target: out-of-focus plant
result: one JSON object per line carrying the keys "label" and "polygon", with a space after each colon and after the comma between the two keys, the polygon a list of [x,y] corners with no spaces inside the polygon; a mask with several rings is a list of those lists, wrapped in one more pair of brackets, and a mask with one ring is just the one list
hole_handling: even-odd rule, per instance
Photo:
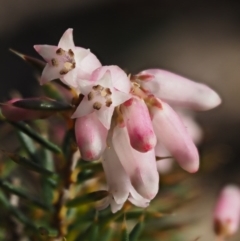
{"label": "out-of-focus plant", "polygon": [[[173,157],[183,169],[191,173],[196,172],[199,167],[199,156],[195,144],[201,140],[202,130],[188,113],[183,112],[182,108],[203,111],[213,108],[220,104],[221,100],[217,93],[205,85],[187,79],[164,70],[156,69],[145,70],[135,75],[128,75],[117,66],[102,66],[96,56],[88,50],[74,45],[72,33],[72,29],[68,29],[60,40],[58,46],[42,45],[34,45],[35,50],[44,58],[45,62],[12,50],[17,55],[32,65],[42,86],[39,97],[24,99],[19,96],[1,104],[1,138],[8,138],[0,152],[0,169],[1,173],[0,186],[0,235],[5,240],[82,240],[86,241],[131,240],[177,240],[178,230],[188,223],[175,223],[169,220],[175,209],[190,201],[198,195],[198,191],[193,189],[186,179],[187,173],[174,168],[170,174]],[[168,173],[163,176],[161,191],[157,197],[159,186],[159,173]],[[16,136],[10,136],[13,129]]]}

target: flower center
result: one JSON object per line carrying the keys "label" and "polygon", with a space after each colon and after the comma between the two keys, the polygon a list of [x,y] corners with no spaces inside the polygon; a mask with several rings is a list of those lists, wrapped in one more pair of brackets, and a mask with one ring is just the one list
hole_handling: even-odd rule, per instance
{"label": "flower center", "polygon": [[112,101],[111,97],[112,93],[110,89],[108,88],[104,88],[104,87],[100,85],[97,85],[92,87],[92,91],[90,91],[90,92],[87,97],[88,97],[88,101],[92,101],[93,103],[93,109],[100,110],[102,106],[110,107],[112,103]]}
{"label": "flower center", "polygon": [[74,52],[70,49],[67,51],[63,50],[62,48],[58,48],[56,52],[56,53],[58,56],[57,58],[53,58],[51,61],[52,65],[56,67],[58,67],[60,64],[62,68],[60,70],[60,75],[64,75],[68,73],[68,72],[76,67],[76,63],[74,57]]}

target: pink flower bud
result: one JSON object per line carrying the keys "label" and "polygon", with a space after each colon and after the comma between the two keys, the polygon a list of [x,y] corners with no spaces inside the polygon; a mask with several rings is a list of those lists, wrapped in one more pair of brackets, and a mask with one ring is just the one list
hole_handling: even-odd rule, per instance
{"label": "pink flower bud", "polygon": [[134,97],[122,104],[121,109],[123,114],[124,122],[128,131],[129,136],[131,145],[134,149],[140,152],[146,152],[154,148],[156,144],[156,136],[155,136],[153,128],[148,109],[144,101],[138,97]]}
{"label": "pink flower bud", "polygon": [[[194,82],[188,79],[170,72],[164,70],[158,69],[150,69],[142,71],[138,74],[140,83],[143,89],[148,92],[154,95],[167,103],[185,107],[196,110],[202,111],[211,109],[216,107],[221,103],[221,99],[217,93],[206,85],[200,83]],[[145,78],[141,78],[141,75],[145,76],[149,76],[145,81]]]}
{"label": "pink flower bud", "polygon": [[225,237],[233,235],[237,230],[239,226],[240,216],[240,190],[237,186],[233,185],[227,185],[221,192],[217,203],[214,212],[214,228],[217,235]]}
{"label": "pink flower bud", "polygon": [[114,128],[113,139],[113,145],[121,163],[129,177],[133,186],[140,195],[145,198],[149,200],[153,199],[158,192],[159,180],[159,175],[157,171],[154,148],[148,152],[142,153],[137,151],[131,147],[126,127],[120,129],[118,126]]}
{"label": "pink flower bud", "polygon": [[164,146],[171,154],[176,160],[183,169],[191,173],[193,173],[197,171],[199,167],[199,158],[198,151],[186,129],[182,122],[174,110],[167,104],[159,100],[158,100],[162,107],[155,106],[151,107],[151,111],[153,116],[153,125],[157,138],[158,142],[162,143]]}
{"label": "pink flower bud", "polygon": [[52,115],[52,112],[46,111],[33,110],[16,107],[12,105],[15,102],[21,100],[20,98],[15,98],[5,103],[1,104],[1,111],[5,118],[11,121],[25,121],[30,120],[41,119],[46,118]]}
{"label": "pink flower bud", "polygon": [[97,118],[95,113],[92,113],[88,115],[83,117],[81,117],[76,119],[75,128],[75,134],[78,146],[79,146],[80,151],[81,155],[84,160],[94,160],[99,159],[106,147],[106,140],[108,131],[107,130]]}

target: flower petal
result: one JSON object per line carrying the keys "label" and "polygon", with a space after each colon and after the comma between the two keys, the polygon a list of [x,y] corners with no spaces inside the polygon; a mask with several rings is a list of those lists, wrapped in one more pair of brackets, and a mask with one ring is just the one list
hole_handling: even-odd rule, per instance
{"label": "flower petal", "polygon": [[156,166],[155,155],[154,150],[149,151],[145,153],[141,153],[137,151],[130,146],[130,143],[126,128],[119,128],[118,126],[114,128],[113,137],[113,145],[120,160],[125,170],[130,178],[132,184],[136,191],[145,198],[150,199],[154,198],[158,191],[159,177]]}
{"label": "flower petal", "polygon": [[151,109],[153,116],[153,127],[155,131],[158,141],[162,143],[166,148],[176,159],[180,166],[185,170],[192,173],[197,171],[199,167],[199,157],[197,149],[188,133],[187,132],[185,127],[176,113],[169,105],[165,103],[158,100],[162,107],[160,108],[156,107],[152,107]]}
{"label": "flower petal", "polygon": [[147,106],[143,100],[137,97],[133,97],[122,105],[121,106],[121,110],[123,114],[124,122],[127,128],[130,140],[131,146],[135,149],[140,152],[146,152],[152,149],[153,149],[156,144],[156,137],[153,129],[152,124]]}
{"label": "flower petal", "polygon": [[93,113],[86,116],[78,118],[76,121],[75,126],[75,134],[78,146],[79,146],[80,151],[81,155],[84,160],[95,160],[100,158],[106,147],[106,140],[108,131],[107,130],[100,122],[97,118],[95,114],[96,113]]}
{"label": "flower petal", "polygon": [[94,81],[101,79],[102,77],[106,72],[108,70],[110,71],[113,84],[113,87],[120,91],[127,93],[129,93],[131,88],[131,84],[129,79],[124,71],[117,66],[104,66],[97,69],[92,73],[91,80]]}
{"label": "flower petal", "polygon": [[150,200],[147,199],[142,197],[140,194],[138,194],[136,190],[131,186],[130,193],[130,195],[128,199],[132,204],[139,207],[146,208],[148,205],[149,207]]}
{"label": "flower petal", "polygon": [[112,213],[116,213],[118,211],[122,209],[120,208],[122,208],[124,203],[118,204],[116,203],[114,199],[111,199],[110,201],[111,209]]}
{"label": "flower petal", "polygon": [[51,61],[56,55],[57,46],[47,45],[34,45],[34,49],[41,55],[46,62],[50,63]]}
{"label": "flower petal", "polygon": [[111,145],[110,148],[107,148],[104,153],[102,163],[106,177],[108,186],[108,189],[117,204],[123,204],[127,199],[129,194],[129,190],[131,185],[130,180],[127,174],[119,160],[119,159],[115,151]]}
{"label": "flower petal", "polygon": [[183,77],[164,70],[156,69],[149,69],[141,72],[137,75],[153,75],[156,77],[152,80],[146,81],[140,81],[142,86],[146,91],[150,92],[159,98],[167,102],[168,103],[185,107],[196,110],[203,111],[211,109],[217,107],[221,103],[221,99],[217,93],[206,85],[194,82],[188,79]]}
{"label": "flower petal", "polygon": [[103,107],[102,109],[98,110],[95,111],[95,114],[96,112],[98,118],[105,127],[105,128],[110,129],[112,116],[113,115],[114,107],[115,106],[111,106],[109,107]]}
{"label": "flower petal", "polygon": [[75,118],[82,117],[91,113],[94,111],[92,106],[91,102],[88,101],[87,96],[85,96],[82,100],[81,102],[74,113],[71,118]]}
{"label": "flower petal", "polygon": [[51,64],[46,64],[46,65],[42,73],[42,75],[40,79],[40,84],[42,85],[52,80],[60,78],[61,76],[59,72],[59,69],[56,67],[49,65]]}
{"label": "flower petal", "polygon": [[195,144],[199,144],[201,141],[203,137],[203,132],[199,124],[195,121],[193,116],[186,112],[177,109],[176,111],[179,116],[181,119],[193,141]]}
{"label": "flower petal", "polygon": [[79,68],[80,68],[86,72],[86,73],[91,74],[93,71],[102,66],[100,62],[97,58],[93,53],[89,52],[89,54],[84,57],[81,62],[79,66]]}
{"label": "flower petal", "polygon": [[70,28],[66,30],[62,36],[58,44],[58,47],[63,48],[61,49],[67,50],[72,49],[72,51],[75,47],[73,40],[73,33],[72,35],[73,29]]}
{"label": "flower petal", "polygon": [[63,82],[72,87],[75,88],[77,87],[77,76],[78,72],[77,68],[75,68],[71,70],[66,74],[62,77],[60,78]]}

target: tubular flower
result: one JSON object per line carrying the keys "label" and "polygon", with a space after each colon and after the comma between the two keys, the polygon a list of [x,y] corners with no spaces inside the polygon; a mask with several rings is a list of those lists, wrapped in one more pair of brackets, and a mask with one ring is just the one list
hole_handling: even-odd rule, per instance
{"label": "tubular flower", "polygon": [[217,203],[214,212],[214,228],[217,235],[224,237],[230,236],[234,234],[237,230],[239,226],[240,216],[240,190],[237,186],[233,185],[227,185],[221,192]]}
{"label": "tubular flower", "polygon": [[131,183],[129,178],[120,161],[112,145],[104,152],[102,163],[105,172],[108,185],[109,196],[105,199],[99,208],[99,210],[107,207],[110,203],[112,212],[114,213],[122,208],[123,205],[127,199],[135,205],[139,207],[148,207],[150,200],[144,198],[136,192]]}
{"label": "tubular flower", "polygon": [[181,167],[185,170],[192,173],[197,171],[199,166],[199,157],[197,149],[192,140],[185,127],[180,119],[176,113],[169,105],[158,99],[158,101],[161,106],[162,107],[154,106],[151,107],[151,111],[153,116],[153,127],[155,131],[158,141],[162,143],[176,159]]}
{"label": "tubular flower", "polygon": [[130,179],[133,186],[140,195],[147,199],[153,199],[158,191],[159,176],[157,171],[154,148],[148,152],[142,153],[137,151],[131,147],[129,138],[126,127],[121,128],[115,126],[113,136],[113,145],[120,160],[124,168]]}
{"label": "tubular flower", "polygon": [[[121,69],[116,69],[109,66],[108,68],[102,67],[105,69],[103,73],[102,68],[96,70],[97,75],[94,70],[92,77],[89,82],[85,82],[86,84],[82,89],[82,93],[84,97],[80,104],[71,118],[76,118],[84,116],[90,113],[95,112],[98,118],[107,129],[109,129],[111,124],[112,115],[115,107],[120,105],[131,97],[128,93],[118,90],[115,86],[118,86],[120,90],[121,85],[117,82],[123,81],[121,83],[123,87],[127,90],[125,86],[124,86],[126,81],[129,86],[128,92],[130,91],[129,79],[127,77]],[[116,74],[122,74],[122,76],[119,80],[114,78]],[[102,75],[99,75],[101,70]]]}
{"label": "tubular flower", "polygon": [[141,99],[137,97],[134,97],[122,104],[121,109],[123,116],[124,122],[126,126],[130,140],[131,146],[135,149],[140,152],[146,152],[152,149],[153,149],[156,144],[156,136],[155,136],[153,128],[148,109],[143,99]]}
{"label": "tubular flower", "polygon": [[95,113],[94,113],[89,114],[89,115],[78,118],[75,123],[75,134],[78,146],[79,146],[80,151],[81,155],[84,160],[95,160],[100,158],[102,154],[106,147],[106,140],[108,131],[107,130],[97,118]]}
{"label": "tubular flower", "polygon": [[158,69],[149,69],[141,72],[137,75],[137,81],[146,92],[153,94],[158,98],[168,103],[188,108],[195,110],[202,111],[208,110],[216,107],[221,103],[221,99],[218,94],[206,85],[194,82],[188,79],[170,72],[164,70]]}
{"label": "tubular flower", "polygon": [[93,71],[97,68],[101,66],[101,64],[94,54],[91,53],[90,50],[75,46],[73,40],[72,29],[67,29],[59,41],[58,46],[44,45],[34,45],[35,50],[42,56],[47,63],[43,71],[40,81],[41,84],[45,84],[49,81],[56,79],[60,79],[66,84],[72,87],[78,87],[77,82],[83,79],[88,79]]}

